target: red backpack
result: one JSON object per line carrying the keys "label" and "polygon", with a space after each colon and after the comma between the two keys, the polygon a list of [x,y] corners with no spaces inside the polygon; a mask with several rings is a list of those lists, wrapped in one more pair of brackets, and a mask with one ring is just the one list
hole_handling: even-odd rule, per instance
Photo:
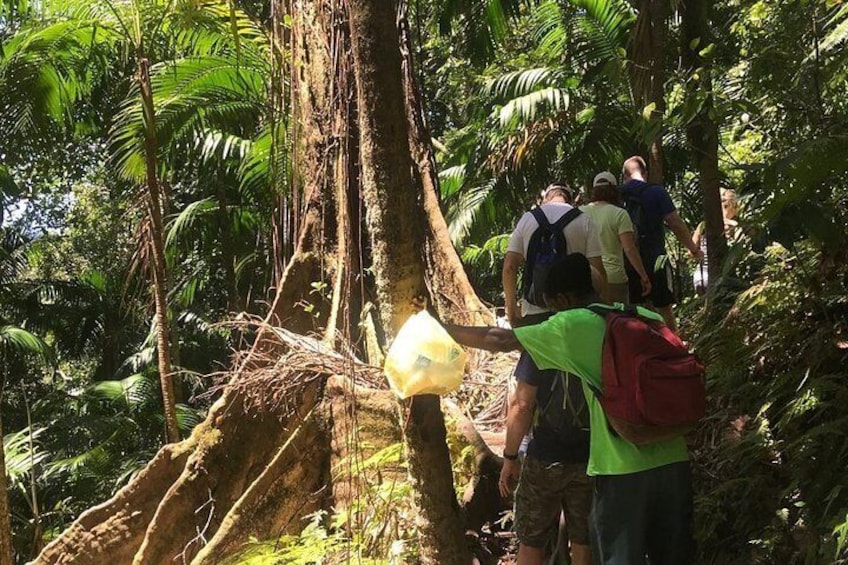
{"label": "red backpack", "polygon": [[675,334],[663,323],[640,316],[634,307],[623,311],[592,306],[591,311],[605,318],[606,328],[602,357],[602,388],[599,400],[612,429],[625,439],[635,444],[645,444],[682,435],[694,427],[705,414],[705,368]]}

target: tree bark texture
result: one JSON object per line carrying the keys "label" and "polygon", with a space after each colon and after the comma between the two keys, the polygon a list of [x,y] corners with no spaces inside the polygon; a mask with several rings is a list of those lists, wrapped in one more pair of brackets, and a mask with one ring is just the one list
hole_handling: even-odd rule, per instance
{"label": "tree bark texture", "polygon": [[421,245],[424,240],[422,222],[417,201],[418,192],[412,172],[413,164],[409,151],[408,126],[403,87],[396,15],[397,3],[393,1],[355,0],[348,2],[359,115],[361,176],[362,191],[366,202],[366,212],[379,305],[387,336],[392,337],[414,311],[413,299],[426,293]]}
{"label": "tree bark texture", "polygon": [[450,237],[447,224],[441,211],[439,181],[430,133],[426,123],[422,98],[417,86],[410,29],[404,3],[400,17],[401,47],[404,91],[409,123],[410,152],[415,162],[414,174],[421,187],[421,200],[426,220],[425,224],[427,280],[431,296],[441,316],[460,324],[471,325],[494,325],[494,319],[491,310],[484,305],[477,295],[470,282]]}
{"label": "tree bark texture", "polygon": [[701,109],[687,126],[687,140],[693,152],[698,173],[703,206],[708,256],[708,280],[710,287],[720,279],[723,261],[727,254],[727,246],[722,207],[718,154],[719,142],[719,129],[712,113],[713,106],[711,64],[700,54],[713,40],[710,30],[710,17],[712,0],[684,0],[682,4],[682,29],[681,42],[682,58],[689,75],[687,83],[687,94],[697,99],[704,98]]}
{"label": "tree bark texture", "polygon": [[[391,339],[414,310],[413,299],[426,294],[424,265],[420,246],[425,239],[417,195],[421,192],[420,182],[413,173],[414,164],[410,155],[408,114],[406,106],[397,21],[398,3],[384,0],[348,0],[359,116],[361,176],[379,306],[386,336]],[[421,558],[424,563],[468,565],[470,559],[464,541],[464,532],[454,491],[450,458],[439,397],[419,396],[406,403],[403,432],[408,455],[409,471],[419,512],[418,523]]]}
{"label": "tree bark texture", "polygon": [[641,114],[648,105],[654,104],[650,117],[652,128],[658,131],[649,144],[647,158],[649,182],[662,184],[664,176],[664,169],[662,143],[662,125],[666,106],[664,96],[665,68],[664,64],[667,24],[668,0],[637,0],[638,16],[633,28],[631,42],[631,70],[630,74],[636,110]]}
{"label": "tree bark texture", "polygon": [[129,484],[118,491],[110,500],[87,510],[58,537],[45,547],[33,563],[63,565],[97,565],[108,562],[114,565],[132,564],[133,557],[143,541],[147,529],[159,504],[172,484],[180,475],[189,456],[196,446],[196,440],[192,437],[177,444],[166,445]]}
{"label": "tree bark texture", "polygon": [[[272,539],[283,534],[297,534],[302,527],[300,517],[326,505],[323,490],[328,481],[329,436],[312,415],[320,397],[321,380],[302,388],[296,411],[291,413],[288,406],[269,404],[264,406],[248,403],[240,388],[230,388],[211,410],[206,420],[183,443],[166,445],[143,472],[107,502],[86,512],[45,549],[33,563],[38,564],[119,565],[180,562],[197,564],[216,563],[224,556],[233,553],[251,538]],[[258,390],[253,393],[258,396],[268,393]]]}
{"label": "tree bark texture", "polygon": [[176,414],[171,358],[170,323],[168,317],[167,292],[168,288],[164,249],[164,227],[162,217],[161,187],[158,178],[156,159],[157,146],[154,102],[149,73],[149,61],[139,52],[138,59],[138,78],[144,116],[147,199],[150,233],[150,245],[153,262],[152,271],[155,310],[158,364],[164,412],[167,441],[173,443],[179,441],[179,431]]}
{"label": "tree bark texture", "polygon": [[350,68],[345,9],[340,2],[299,0],[293,4],[291,36],[293,57],[292,71],[293,115],[296,125],[294,181],[306,198],[305,212],[300,222],[301,229],[292,260],[286,265],[268,322],[284,325],[295,332],[322,330],[330,342],[338,331],[350,336],[358,322],[360,292],[355,292],[361,264],[358,241],[359,213],[355,127],[351,128],[354,101],[353,86],[347,79]]}

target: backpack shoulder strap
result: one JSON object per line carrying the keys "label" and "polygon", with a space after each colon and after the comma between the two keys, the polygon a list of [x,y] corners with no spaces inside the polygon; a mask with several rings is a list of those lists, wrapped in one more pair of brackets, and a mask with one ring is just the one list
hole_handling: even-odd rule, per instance
{"label": "backpack shoulder strap", "polygon": [[561,242],[558,246],[564,254],[569,253],[568,248],[568,241],[565,235],[564,231],[569,224],[583,213],[576,207],[574,207],[562,215],[553,225],[551,230],[559,242]]}
{"label": "backpack shoulder strap", "polygon": [[611,313],[617,311],[617,310],[600,306],[596,304],[593,304],[586,306],[586,309],[599,316],[605,319]]}
{"label": "backpack shoulder strap", "polygon": [[552,226],[545,213],[540,207],[536,207],[531,210],[531,213],[538,223],[538,227],[550,228]]}
{"label": "backpack shoulder strap", "polygon": [[638,311],[637,307],[632,305],[627,306],[622,310],[614,308],[608,308],[595,304],[590,305],[585,308],[595,314],[606,319],[609,315],[615,313],[638,317],[642,317]]}

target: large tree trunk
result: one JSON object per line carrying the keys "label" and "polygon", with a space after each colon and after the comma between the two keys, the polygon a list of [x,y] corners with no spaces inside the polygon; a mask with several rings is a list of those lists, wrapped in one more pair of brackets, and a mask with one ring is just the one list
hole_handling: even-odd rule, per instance
{"label": "large tree trunk", "polygon": [[441,211],[439,197],[439,179],[429,130],[426,123],[423,102],[415,78],[413,49],[406,9],[404,4],[399,18],[404,89],[409,125],[410,151],[416,166],[413,170],[416,182],[420,184],[425,221],[427,279],[432,297],[441,316],[465,325],[490,325],[494,323],[494,318],[490,309],[483,304],[472,287],[458,254],[451,241],[447,224]]}
{"label": "large tree trunk", "polygon": [[[143,473],[96,512],[86,513],[42,553],[37,563],[165,563],[174,560],[209,565],[240,551],[249,539],[270,540],[301,531],[304,516],[317,509],[361,508],[365,476],[349,477],[331,471],[403,437],[407,447],[410,475],[420,512],[421,562],[465,565],[470,561],[464,540],[465,529],[454,492],[444,420],[437,397],[418,397],[398,423],[393,394],[361,388],[385,386],[379,369],[330,352],[326,346],[278,328],[263,328],[251,352],[242,359],[227,390],[189,440],[166,448]],[[357,0],[352,6],[350,26],[359,43],[350,44],[344,2],[298,0],[292,17],[293,63],[297,122],[297,172],[302,190],[310,195],[296,251],[288,264],[269,319],[313,330],[326,323],[325,343],[334,341],[331,333],[359,320],[346,309],[359,265],[359,170],[366,203],[382,325],[390,338],[413,309],[411,298],[426,293],[425,276],[448,298],[434,301],[454,317],[479,316],[480,306],[457,260],[427,272],[421,253],[455,254],[448,240],[426,235],[439,221],[435,180],[427,187],[416,167],[433,166],[423,142],[415,144],[407,110],[394,5]],[[468,421],[462,420],[460,432],[477,451],[478,472],[467,492],[468,522],[476,527],[495,519],[501,509],[495,485],[500,465]],[[317,318],[298,309],[297,301],[308,296],[318,280],[333,290]],[[347,62],[351,46],[357,68],[357,107],[353,107]],[[424,224],[424,201],[432,196],[427,228]],[[465,280],[465,286],[451,290],[450,285]],[[128,514],[127,510],[137,505],[141,512]],[[360,132],[351,121],[359,116]]]}
{"label": "large tree trunk", "polygon": [[687,139],[692,149],[698,172],[705,220],[705,229],[708,253],[708,278],[710,287],[719,280],[724,260],[727,254],[727,244],[724,225],[720,189],[720,178],[718,157],[719,137],[718,125],[712,117],[713,102],[711,72],[711,63],[700,54],[712,41],[710,30],[710,16],[712,0],[684,0],[682,7],[682,30],[681,41],[682,59],[689,75],[687,85],[687,96],[705,98],[700,111],[687,126]]}
{"label": "large tree trunk", "polygon": [[[241,551],[250,540],[279,540],[281,535],[296,535],[304,525],[302,518],[319,509],[345,514],[345,509],[351,512],[347,522],[352,534],[370,513],[368,485],[379,485],[381,481],[401,480],[400,467],[360,468],[363,461],[402,438],[393,393],[372,388],[383,380],[379,370],[321,350],[317,341],[289,335],[287,342],[272,349],[291,349],[270,367],[239,375],[188,440],[165,446],[145,469],[110,500],[86,512],[40,553],[34,564],[117,565],[182,562],[197,565],[213,565]],[[466,494],[468,523],[476,528],[495,520],[503,510],[496,489],[500,460],[492,455],[470,423],[455,409],[456,435],[464,439],[458,448],[474,447],[478,468]],[[422,547],[424,563],[447,563],[426,557],[430,552]]]}
{"label": "large tree trunk", "polygon": [[[10,510],[8,502],[8,485],[6,473],[5,458],[5,454],[3,448],[3,441],[2,412],[0,409],[0,565],[12,565],[12,546],[10,516]],[[0,382],[0,404],[2,404],[2,384]]]}
{"label": "large tree trunk", "polygon": [[[414,166],[409,151],[409,128],[404,92],[397,22],[397,3],[384,0],[349,0],[349,13],[360,127],[361,176],[371,242],[372,259],[383,326],[388,337],[393,337],[414,310],[413,299],[426,294],[425,274],[420,245],[424,238],[417,197],[421,189],[412,172]],[[421,557],[425,563],[458,564],[466,565],[470,560],[464,541],[464,532],[455,495],[443,416],[437,396],[419,396],[406,403],[409,418],[403,428],[408,455],[409,471],[419,511],[418,523]]]}
{"label": "large tree trunk", "polygon": [[647,164],[650,182],[663,183],[664,170],[662,144],[662,127],[665,110],[664,87],[665,76],[664,57],[665,41],[667,26],[668,0],[636,0],[638,12],[637,19],[633,29],[631,40],[631,61],[630,74],[636,111],[641,114],[648,106],[653,105],[650,115],[650,129],[656,132],[653,138],[649,140]]}
{"label": "large tree trunk", "polygon": [[150,244],[152,259],[153,289],[155,308],[158,366],[164,411],[166,434],[167,441],[173,443],[179,441],[179,431],[176,414],[171,357],[170,323],[168,318],[167,295],[168,285],[166,274],[164,247],[164,229],[161,204],[161,189],[158,179],[156,160],[157,147],[154,102],[149,73],[149,62],[140,51],[138,57],[138,77],[144,117],[147,199],[150,235]]}

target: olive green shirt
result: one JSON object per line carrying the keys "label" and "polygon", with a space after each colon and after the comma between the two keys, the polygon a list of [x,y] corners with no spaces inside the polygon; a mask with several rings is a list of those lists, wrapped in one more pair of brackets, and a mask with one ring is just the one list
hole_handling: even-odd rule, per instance
{"label": "olive green shirt", "polygon": [[627,212],[615,205],[603,202],[596,202],[579,208],[592,219],[600,246],[602,258],[608,282],[614,284],[622,284],[628,282],[624,264],[623,249],[619,238],[620,234],[634,231],[633,224]]}

